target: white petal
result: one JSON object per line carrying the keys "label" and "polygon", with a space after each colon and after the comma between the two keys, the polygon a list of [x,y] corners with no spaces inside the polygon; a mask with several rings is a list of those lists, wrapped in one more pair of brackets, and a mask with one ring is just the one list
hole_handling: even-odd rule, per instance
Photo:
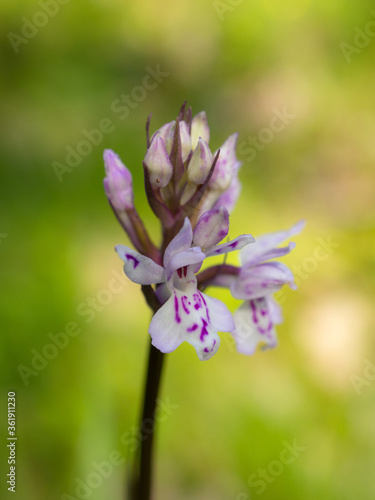
{"label": "white petal", "polygon": [[217,246],[212,248],[205,252],[207,257],[217,255],[228,253],[233,251],[242,249],[242,248],[250,243],[254,243],[254,238],[250,235],[242,235],[230,241]]}
{"label": "white petal", "polygon": [[300,221],[288,230],[285,230],[267,234],[257,237],[255,243],[241,252],[241,260],[243,264],[254,265],[260,262],[262,262],[272,257],[272,251],[283,241],[300,232],[303,228],[305,224],[305,221]]}
{"label": "white petal", "polygon": [[270,262],[268,263],[260,264],[254,267],[248,268],[242,268],[237,278],[233,283],[231,288],[231,292],[234,297],[240,299],[248,300],[257,298],[272,294],[281,289],[283,285],[288,284],[292,289],[296,288],[293,275],[289,268],[281,262]]}
{"label": "white petal", "polygon": [[145,285],[161,283],[165,281],[165,273],[164,268],[157,264],[151,259],[124,245],[117,245],[115,249],[119,256],[124,262],[124,271],[128,278],[132,281],[139,284]]}
{"label": "white petal", "polygon": [[255,352],[257,345],[260,343],[264,344],[264,348],[274,348],[277,344],[277,338],[267,301],[263,298],[244,302],[234,314],[234,318],[236,329],[232,334],[235,340],[237,349],[242,354],[251,355]]}
{"label": "white petal", "polygon": [[193,233],[192,229],[191,224],[188,218],[186,216],[183,226],[177,234],[172,240],[167,247],[165,251],[164,258],[164,267],[168,267],[169,260],[177,253],[187,249],[191,247],[193,237]]}
{"label": "white petal", "polygon": [[206,360],[212,357],[216,352],[220,344],[220,340],[217,331],[233,331],[234,324],[231,316],[225,305],[200,292],[195,288],[183,291],[174,289],[173,294],[154,316],[150,325],[149,332],[152,338],[152,344],[164,353],[174,351],[184,341],[190,343],[196,350],[199,359]]}

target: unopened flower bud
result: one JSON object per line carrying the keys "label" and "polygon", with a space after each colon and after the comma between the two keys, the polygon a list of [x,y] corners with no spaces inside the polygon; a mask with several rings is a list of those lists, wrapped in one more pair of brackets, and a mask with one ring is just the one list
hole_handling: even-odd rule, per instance
{"label": "unopened flower bud", "polygon": [[145,155],[144,161],[149,172],[151,185],[155,188],[163,188],[168,184],[172,176],[173,170],[164,141],[161,136],[161,132],[157,131],[154,135],[150,146]]}
{"label": "unopened flower bud", "polygon": [[[189,155],[192,149],[191,144],[191,139],[188,127],[186,121],[180,121],[179,124],[181,142],[182,158],[183,162],[185,162]],[[154,134],[153,139],[157,133],[160,133],[160,137],[163,139],[168,155],[170,155],[172,150],[174,134],[176,122],[172,121],[164,125]]]}
{"label": "unopened flower bud", "polygon": [[212,154],[209,147],[205,141],[200,137],[198,143],[194,151],[188,167],[188,181],[193,183],[197,185],[203,184],[208,174],[212,164],[213,159]]}
{"label": "unopened flower bud", "polygon": [[162,138],[166,147],[168,154],[170,154],[172,146],[174,131],[175,125],[175,121],[171,121],[171,122],[164,124],[154,135],[151,140],[152,141],[155,136],[155,135],[159,133],[161,138]]}
{"label": "unopened flower bud", "polygon": [[222,206],[206,212],[201,216],[193,233],[193,244],[200,246],[202,250],[206,250],[215,246],[227,236],[229,229],[229,214],[225,207]]}
{"label": "unopened flower bud", "polygon": [[203,111],[194,116],[192,121],[191,134],[192,148],[195,149],[198,143],[199,138],[202,138],[208,145],[210,137],[210,130],[208,125],[207,118],[205,111]]}
{"label": "unopened flower bud", "polygon": [[116,211],[125,211],[134,208],[134,204],[133,202],[134,198],[131,173],[122,162],[118,155],[111,150],[108,149],[104,151],[104,157],[106,176],[104,179],[104,187],[107,198]]}
{"label": "unopened flower bud", "polygon": [[191,152],[192,148],[191,136],[190,135],[188,126],[186,122],[182,120],[179,124],[181,141],[181,146],[182,158],[183,162],[185,162]]}
{"label": "unopened flower bud", "polygon": [[238,137],[238,132],[230,136],[225,142],[220,149],[220,154],[213,173],[208,185],[211,190],[223,192],[229,187],[230,183],[238,168],[239,163],[236,157],[236,145]]}

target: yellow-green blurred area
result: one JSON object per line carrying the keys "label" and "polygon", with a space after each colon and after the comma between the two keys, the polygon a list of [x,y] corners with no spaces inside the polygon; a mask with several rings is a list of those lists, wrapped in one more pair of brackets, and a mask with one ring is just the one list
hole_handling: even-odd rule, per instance
{"label": "yellow-green blurred area", "polygon": [[[167,357],[160,400],[168,407],[158,428],[154,499],[208,500],[285,499],[312,500],[375,499],[375,344],[374,340],[375,172],[375,95],[374,91],[375,9],[372,1],[327,0],[159,1],[82,0],[63,3],[2,0],[0,9],[1,43],[1,184],[0,247],[1,269],[1,489],[6,496],[30,500],[84,499],[125,499],[126,470],[135,454],[127,439],[136,432],[149,339],[150,315],[138,286],[126,280],[113,246],[130,243],[111,211],[103,191],[103,148],[113,148],[132,172],[137,207],[155,241],[160,227],[147,205],[143,189],[142,159],[145,153],[145,120],[152,113],[152,131],[174,118],[186,98],[195,112],[207,110],[213,151],[233,132],[239,131],[242,195],[231,218],[230,237],[245,233],[259,234],[289,227],[303,217],[308,222],[302,234],[294,238],[298,247],[284,260],[296,272],[299,290],[279,293],[285,320],[278,328],[280,347],[248,357],[236,353],[233,344],[224,333],[219,351],[210,361],[200,363],[193,348],[186,343]],[[7,492],[6,402],[8,390],[17,393],[17,493]],[[76,148],[105,118],[112,122],[111,129],[75,167],[58,178],[51,164],[66,164],[67,148]],[[94,463],[108,462],[116,450],[127,460],[97,480]],[[168,73],[152,90],[140,91],[148,68]],[[62,348],[46,347],[74,322],[78,333]],[[274,132],[265,132],[285,110],[291,117]],[[211,290],[233,310],[239,305],[228,293]],[[123,94],[133,96],[127,112],[113,104]],[[286,444],[303,448],[293,456]],[[252,137],[258,138],[258,150],[247,143]],[[92,487],[75,491],[81,482]]]}

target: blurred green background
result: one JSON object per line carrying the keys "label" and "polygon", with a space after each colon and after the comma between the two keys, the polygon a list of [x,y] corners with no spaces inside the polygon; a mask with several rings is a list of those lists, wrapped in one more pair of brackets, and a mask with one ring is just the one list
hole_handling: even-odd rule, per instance
{"label": "blurred green background", "polygon": [[[145,202],[141,164],[145,151],[144,121],[153,112],[152,131],[174,118],[186,98],[196,112],[207,110],[213,151],[234,131],[239,131],[242,195],[231,221],[231,237],[248,231],[254,235],[288,227],[302,217],[309,221],[292,254],[285,259],[299,274],[299,290],[280,293],[286,322],[278,328],[280,346],[273,351],[259,352],[250,358],[238,354],[224,335],[218,354],[208,362],[200,363],[192,347],[185,344],[167,358],[161,400],[176,407],[158,428],[155,499],[312,499],[374,499],[375,435],[375,350],[374,334],[375,175],[375,95],[374,90],[375,14],[372,1],[305,0],[199,1],[72,1],[61,4],[43,2],[2,0],[0,9],[1,43],[1,208],[0,221],[1,303],[1,490],[7,498],[6,406],[7,391],[17,392],[17,497],[29,500],[70,498],[124,499],[125,469],[134,454],[125,441],[137,424],[148,343],[149,314],[137,285],[116,280],[117,294],[106,291],[113,277],[121,276],[122,266],[113,249],[116,243],[129,243],[110,210],[102,189],[104,147],[116,150],[133,174],[137,207],[155,240],[160,227]],[[66,165],[67,146],[76,150],[86,131],[96,130],[103,119],[111,120],[112,128],[82,160],[59,180],[52,166],[55,161]],[[276,112],[285,109],[295,117],[253,156],[246,141],[265,132]],[[72,321],[80,331],[58,352],[46,349],[51,358],[32,373],[32,358]],[[127,460],[95,485],[93,463],[107,461],[115,449]],[[151,91],[134,90],[157,64],[168,75]],[[287,465],[275,465],[288,442],[306,448]],[[132,94],[143,98],[121,113],[114,103],[122,94]],[[83,315],[92,297],[104,304],[90,315]],[[77,479],[94,486],[77,497]],[[234,309],[237,305],[226,293],[212,292]],[[259,485],[259,468],[268,470],[268,479]],[[328,252],[321,250],[322,241],[333,243]]]}

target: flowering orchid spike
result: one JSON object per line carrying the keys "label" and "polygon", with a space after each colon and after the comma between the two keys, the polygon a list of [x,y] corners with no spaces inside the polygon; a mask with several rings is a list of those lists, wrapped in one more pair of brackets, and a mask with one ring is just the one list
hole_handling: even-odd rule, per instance
{"label": "flowering orchid spike", "polygon": [[151,144],[145,155],[144,162],[150,174],[150,182],[153,188],[163,188],[168,184],[172,176],[173,168],[163,140],[159,131],[153,137]]}
{"label": "flowering orchid spike", "polygon": [[208,145],[210,138],[210,130],[208,124],[206,113],[203,111],[193,117],[192,122],[191,130],[191,134],[192,148],[195,149],[198,143],[199,138],[203,139]]}
{"label": "flowering orchid spike", "polygon": [[[136,250],[117,244],[116,250],[124,263],[124,271],[130,280],[141,285],[149,305],[156,311],[149,328],[153,345],[163,352],[170,352],[186,341],[193,345],[201,361],[209,358],[217,351],[220,341],[218,331],[232,332],[240,352],[253,353],[259,341],[270,347],[276,345],[275,325],[282,321],[280,311],[272,300],[272,294],[286,284],[295,289],[293,274],[289,268],[275,259],[289,253],[295,246],[291,241],[286,247],[277,247],[284,240],[299,232],[303,226],[302,221],[290,229],[258,237],[256,242],[250,234],[244,234],[222,244],[229,231],[229,213],[233,208],[240,192],[238,173],[240,165],[235,153],[238,134],[231,135],[213,157],[208,144],[210,133],[204,111],[192,117],[191,109],[184,103],[176,119],[164,125],[149,139],[149,119],[146,127],[148,148],[143,162],[147,198],[151,208],[162,224],[163,239],[159,250],[153,246],[134,207],[131,175],[116,154],[108,150],[104,154],[107,175],[104,182],[107,196],[119,220],[131,238]],[[235,298],[244,300],[244,304],[232,315],[223,303],[202,292],[211,285],[229,288]],[[241,268],[225,263],[200,270],[206,258],[222,255],[241,249]],[[244,322],[251,335],[243,336]],[[149,285],[157,285],[155,290]]]}
{"label": "flowering orchid spike", "polygon": [[114,209],[121,211],[125,211],[134,208],[134,198],[131,173],[122,162],[118,155],[111,150],[108,149],[104,151],[104,159],[106,175],[103,183],[107,197]]}

